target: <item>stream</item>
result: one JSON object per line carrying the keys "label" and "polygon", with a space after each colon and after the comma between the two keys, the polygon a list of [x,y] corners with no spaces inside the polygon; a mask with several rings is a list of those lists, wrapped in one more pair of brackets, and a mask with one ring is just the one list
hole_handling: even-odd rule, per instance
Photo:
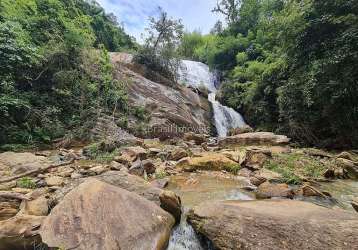
{"label": "stream", "polygon": [[[209,242],[202,241],[193,229],[186,221],[186,213],[193,207],[203,202],[219,200],[255,200],[255,194],[241,189],[249,184],[247,179],[243,177],[227,174],[220,172],[207,172],[193,173],[184,173],[171,177],[167,189],[175,192],[181,197],[184,210],[180,224],[175,227],[172,232],[167,250],[201,250],[212,249]],[[336,202],[328,200],[322,200],[318,198],[306,198],[303,200],[319,205],[331,208],[341,208],[352,211],[354,211],[350,203],[353,197],[358,197],[358,182],[350,180],[337,180],[332,182],[320,183],[320,190],[325,191],[330,193]]]}

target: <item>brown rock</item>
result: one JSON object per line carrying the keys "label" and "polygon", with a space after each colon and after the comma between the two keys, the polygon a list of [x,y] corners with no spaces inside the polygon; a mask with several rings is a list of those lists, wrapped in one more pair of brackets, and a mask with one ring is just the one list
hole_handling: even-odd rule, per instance
{"label": "brown rock", "polygon": [[207,141],[207,136],[203,134],[196,134],[191,132],[189,133],[184,134],[183,139],[186,141],[194,141],[196,145],[200,145],[205,142]]}
{"label": "brown rock", "polygon": [[358,179],[358,163],[347,159],[339,158],[337,160],[339,165],[346,173],[349,178],[354,179]]}
{"label": "brown rock", "polygon": [[48,186],[62,186],[64,183],[64,179],[62,177],[56,176],[53,176],[45,178],[45,181]]}
{"label": "brown rock", "polygon": [[177,161],[183,158],[188,157],[188,155],[187,151],[181,148],[175,148],[177,149],[173,149],[175,150],[171,152],[169,156],[169,160],[176,161]]}
{"label": "brown rock", "polygon": [[309,185],[305,185],[301,187],[297,192],[303,196],[308,197],[314,196],[323,198],[327,198],[327,195],[326,195],[315,188]]}
{"label": "brown rock", "polygon": [[235,146],[256,145],[284,145],[289,143],[290,139],[287,137],[283,135],[276,135],[272,133],[268,132],[253,132],[255,133],[250,133],[240,134],[235,136],[231,136],[219,139],[218,142],[219,146]]}
{"label": "brown rock", "polygon": [[29,153],[22,153],[6,152],[0,154],[0,165],[2,169],[6,168],[12,172],[12,174],[19,174],[32,170],[45,167],[51,164],[51,163],[46,157],[40,156],[36,156],[35,154]]}
{"label": "brown rock", "polygon": [[54,208],[51,213],[44,221],[40,231],[43,242],[50,247],[62,247],[66,249],[127,249],[140,249],[144,246],[149,249],[164,249],[168,241],[171,229],[174,224],[174,220],[172,216],[153,203],[135,194],[114,186],[92,179],[83,183],[66,195],[63,201]]}
{"label": "brown rock", "polygon": [[253,128],[249,127],[251,126],[246,125],[240,128],[231,129],[229,132],[229,136],[233,136],[246,133],[254,132]]}
{"label": "brown rock", "polygon": [[36,199],[28,201],[24,200],[24,202],[23,200],[20,207],[21,209],[20,213],[22,214],[38,216],[44,216],[48,215],[49,211],[49,204],[47,199],[43,196]]}
{"label": "brown rock", "polygon": [[155,173],[156,169],[155,165],[152,160],[146,160],[142,161],[142,163],[144,170],[147,174],[151,174]]}
{"label": "brown rock", "polygon": [[0,249],[4,250],[29,249],[33,249],[34,245],[38,245],[41,243],[41,239],[38,234],[38,231],[45,217],[41,216],[22,215],[18,215],[7,220],[0,221]]}
{"label": "brown rock", "polygon": [[250,177],[250,182],[252,185],[259,186],[265,182],[267,181],[267,179],[263,177],[257,176],[254,176]]}
{"label": "brown rock", "polygon": [[159,197],[161,202],[161,207],[165,210],[171,213],[174,217],[177,222],[179,222],[181,218],[182,211],[181,210],[181,200],[174,192],[170,191],[163,191],[160,195]]}
{"label": "brown rock", "polygon": [[352,206],[355,210],[356,211],[358,212],[358,198],[354,198],[351,203]]}
{"label": "brown rock", "polygon": [[283,178],[281,174],[274,172],[265,168],[263,168],[255,172],[255,177],[262,179],[265,179],[271,182],[279,182]]}
{"label": "brown rock", "polygon": [[108,171],[108,167],[107,169],[106,166],[99,165],[94,167],[93,167],[89,169],[89,171],[97,175],[99,175],[107,171]]}
{"label": "brown rock", "polygon": [[257,170],[262,168],[267,160],[271,157],[271,153],[270,151],[259,149],[254,148],[246,150],[245,161],[243,162],[244,166],[254,170]]}
{"label": "brown rock", "polygon": [[195,230],[209,239],[213,244],[213,248],[225,250],[240,249],[312,249],[316,250],[327,249],[340,249],[349,250],[358,245],[358,218],[355,214],[340,209],[336,210],[329,209],[309,203],[299,201],[287,200],[267,200],[263,201],[222,201],[204,203],[195,208],[189,213],[188,220]]}
{"label": "brown rock", "polygon": [[18,212],[19,210],[20,202],[17,200],[10,200],[8,201],[1,201],[0,204],[0,221],[6,220],[10,218],[15,216]]}
{"label": "brown rock", "polygon": [[259,199],[265,199],[269,198],[278,197],[292,198],[294,194],[287,184],[273,184],[268,182],[264,182],[266,183],[261,184],[256,191],[256,197]]}
{"label": "brown rock", "polygon": [[137,161],[133,163],[129,170],[129,173],[133,175],[142,176],[144,175],[144,167],[142,162],[139,158]]}
{"label": "brown rock", "polygon": [[209,152],[201,154],[199,157],[192,157],[184,158],[178,162],[176,166],[182,168],[186,171],[205,170],[216,170],[214,171],[226,170],[233,166],[238,165],[238,163],[228,158],[224,155],[219,153]]}

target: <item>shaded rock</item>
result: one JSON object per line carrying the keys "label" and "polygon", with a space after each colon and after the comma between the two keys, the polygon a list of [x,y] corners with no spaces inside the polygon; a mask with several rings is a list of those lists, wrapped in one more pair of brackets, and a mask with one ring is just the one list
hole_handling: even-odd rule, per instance
{"label": "shaded rock", "polygon": [[127,166],[131,166],[132,162],[134,162],[138,160],[143,160],[147,158],[147,151],[143,148],[138,146],[136,147],[130,147],[123,149],[120,156],[116,157],[115,158],[114,160]]}
{"label": "shaded rock", "polygon": [[209,152],[205,153],[203,153],[198,157],[191,157],[185,158],[179,161],[176,166],[182,168],[186,171],[205,170],[213,170],[217,171],[230,169],[233,165],[234,166],[238,165],[238,163],[228,158],[224,155],[219,153]]}
{"label": "shaded rock", "polygon": [[88,180],[80,185],[65,196],[63,201],[54,208],[51,213],[44,221],[40,231],[43,242],[50,247],[62,247],[66,249],[136,249],[140,249],[144,246],[148,249],[164,249],[168,241],[171,229],[174,224],[174,220],[171,215],[158,207],[158,206],[134,193],[131,193],[123,189],[92,179],[94,180]]}
{"label": "shaded rock", "polygon": [[141,160],[139,158],[137,161],[133,163],[129,170],[129,173],[133,175],[142,176],[143,176],[144,172],[144,167]]}
{"label": "shaded rock", "polygon": [[283,135],[278,135],[268,132],[256,132],[252,133],[248,133],[231,136],[223,138],[219,138],[218,141],[219,146],[235,146],[256,145],[281,145],[288,144],[290,140],[289,138]]}
{"label": "shaded rock", "polygon": [[327,195],[315,188],[309,185],[305,185],[301,187],[296,191],[295,190],[296,195],[301,195],[306,197],[310,197],[312,196],[324,198],[330,197],[330,195],[327,196]]}
{"label": "shaded rock", "polygon": [[340,209],[336,210],[329,209],[309,203],[299,201],[287,200],[266,200],[264,201],[221,201],[204,203],[195,208],[189,213],[188,218],[189,223],[194,227],[195,231],[207,237],[212,243],[214,248],[226,250],[239,249],[345,249],[347,250],[358,245],[358,217],[354,214]]}
{"label": "shaded rock", "polygon": [[259,199],[266,199],[276,197],[278,197],[293,198],[294,194],[287,184],[273,184],[268,182],[264,182],[266,183],[261,184],[256,191],[256,197]]}
{"label": "shaded rock", "polygon": [[165,210],[169,212],[173,215],[176,221],[179,222],[181,218],[182,211],[181,210],[181,200],[174,192],[170,191],[165,191],[160,194],[159,198],[161,202],[161,207]]}
{"label": "shaded rock", "polygon": [[152,160],[146,160],[142,161],[143,168],[144,170],[147,174],[151,174],[155,173],[156,169],[156,167]]}
{"label": "shaded rock", "polygon": [[252,176],[254,172],[246,168],[242,168],[238,171],[237,175],[238,174],[239,176],[248,177]]}
{"label": "shaded rock", "polygon": [[337,158],[348,159],[346,160],[354,161],[355,159],[355,157],[350,153],[345,151],[340,153],[335,157]]}
{"label": "shaded rock", "polygon": [[125,167],[124,165],[115,161],[112,161],[110,164],[110,170],[116,170],[118,171]]}
{"label": "shaded rock", "polygon": [[183,158],[188,157],[188,155],[187,151],[181,148],[177,148],[175,149],[171,152],[169,156],[169,160],[176,161],[177,161]]}
{"label": "shaded rock", "polygon": [[265,182],[267,181],[267,179],[263,177],[259,176],[254,176],[250,177],[250,182],[252,185],[259,186]]}
{"label": "shaded rock", "polygon": [[1,168],[0,170],[7,170],[11,171],[12,174],[19,174],[23,173],[27,171],[33,170],[45,167],[51,164],[51,163],[46,157],[40,156],[36,156],[35,154],[29,153],[22,153],[6,152],[0,154],[0,164]]}
{"label": "shaded rock", "polygon": [[351,204],[354,209],[354,210],[358,212],[358,198],[354,198],[351,203]]}
{"label": "shaded rock", "polygon": [[41,245],[41,239],[38,234],[38,231],[45,217],[41,216],[19,215],[4,221],[0,221],[0,250],[8,250],[33,249],[33,245]]}
{"label": "shaded rock", "polygon": [[62,186],[64,183],[64,178],[57,176],[53,176],[45,178],[45,181],[48,186]]}
{"label": "shaded rock", "polygon": [[323,174],[323,175],[325,178],[329,178],[330,179],[335,177],[335,170],[331,168],[327,169]]}

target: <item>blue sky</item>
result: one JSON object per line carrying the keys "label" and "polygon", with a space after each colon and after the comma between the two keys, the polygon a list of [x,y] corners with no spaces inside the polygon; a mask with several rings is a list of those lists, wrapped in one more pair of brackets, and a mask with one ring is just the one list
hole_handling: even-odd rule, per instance
{"label": "blue sky", "polygon": [[148,23],[148,16],[156,15],[158,6],[161,6],[164,10],[168,12],[170,16],[178,19],[180,18],[185,26],[186,30],[192,31],[195,30],[201,30],[203,34],[208,33],[218,19],[219,16],[211,12],[218,0],[96,0],[108,13],[111,12],[115,14],[120,22],[124,25],[126,32],[135,37],[139,42],[143,32]]}

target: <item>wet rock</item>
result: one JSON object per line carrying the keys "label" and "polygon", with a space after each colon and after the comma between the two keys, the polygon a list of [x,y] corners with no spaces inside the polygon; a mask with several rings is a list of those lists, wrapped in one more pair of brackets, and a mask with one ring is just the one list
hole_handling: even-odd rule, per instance
{"label": "wet rock", "polygon": [[188,157],[188,155],[187,151],[181,148],[177,148],[175,149],[171,152],[169,156],[169,160],[176,161],[178,161],[183,158]]}
{"label": "wet rock", "polygon": [[296,191],[295,190],[296,195],[301,195],[306,197],[310,197],[312,196],[316,197],[327,198],[331,196],[329,195],[327,195],[315,188],[309,185],[305,185],[301,187]]}
{"label": "wet rock", "polygon": [[62,202],[55,207],[44,221],[40,231],[42,239],[49,247],[62,247],[66,249],[81,249],[85,250],[90,249],[140,249],[144,246],[149,249],[164,249],[168,241],[171,229],[174,224],[174,220],[172,216],[163,210],[154,203],[147,200],[136,194],[97,180],[87,180],[65,196]]}
{"label": "wet rock", "polygon": [[180,222],[182,212],[181,209],[181,200],[174,192],[170,191],[164,191],[160,194],[159,198],[161,202],[161,207],[168,212],[173,215],[176,221],[176,222]]}
{"label": "wet rock", "polygon": [[205,170],[212,170],[219,171],[229,169],[233,166],[238,165],[238,163],[228,158],[224,155],[219,153],[209,152],[201,154],[199,157],[192,157],[184,158],[177,163],[176,167],[178,167],[182,168],[186,171]]}
{"label": "wet rock", "polygon": [[64,183],[64,178],[57,176],[53,176],[45,178],[45,181],[48,186],[62,186]]}
{"label": "wet rock", "polygon": [[237,174],[240,176],[247,177],[249,177],[253,175],[253,171],[250,170],[246,168],[243,168],[239,170]]}
{"label": "wet rock", "polygon": [[340,209],[336,210],[329,209],[309,203],[299,201],[287,200],[267,200],[263,201],[221,201],[204,203],[196,207],[189,213],[188,218],[189,223],[193,226],[196,232],[202,234],[212,242],[213,248],[226,250],[237,249],[340,249],[350,250],[354,246],[358,245],[358,217],[354,214]]}
{"label": "wet rock", "polygon": [[218,144],[223,147],[228,146],[235,146],[256,145],[284,145],[289,143],[290,139],[287,137],[283,135],[276,135],[272,133],[268,132],[253,132],[255,133],[250,133],[240,134],[235,136],[231,136],[223,138],[218,139]]}
{"label": "wet rock", "polygon": [[7,220],[0,221],[0,248],[4,250],[21,249],[33,249],[34,245],[41,245],[41,240],[38,234],[38,231],[45,217],[43,216],[18,215]]}
{"label": "wet rock", "polygon": [[277,197],[292,198],[293,198],[294,194],[291,188],[286,184],[273,184],[268,182],[264,182],[266,183],[261,184],[256,191],[256,197],[259,199],[265,199]]}
{"label": "wet rock", "polygon": [[10,171],[13,174],[20,174],[28,171],[37,169],[45,167],[51,164],[51,163],[46,157],[40,156],[36,156],[35,154],[29,153],[22,153],[6,152],[0,154],[0,169],[1,171],[6,170]]}

